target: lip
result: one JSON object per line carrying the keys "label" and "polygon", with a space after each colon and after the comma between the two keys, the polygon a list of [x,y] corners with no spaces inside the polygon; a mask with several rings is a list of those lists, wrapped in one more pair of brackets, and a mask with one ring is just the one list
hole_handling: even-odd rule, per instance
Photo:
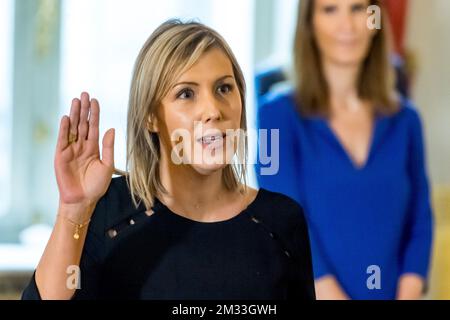
{"label": "lip", "polygon": [[349,38],[347,39],[338,39],[337,42],[339,45],[347,46],[351,46],[354,45],[358,43],[358,39],[354,38]]}

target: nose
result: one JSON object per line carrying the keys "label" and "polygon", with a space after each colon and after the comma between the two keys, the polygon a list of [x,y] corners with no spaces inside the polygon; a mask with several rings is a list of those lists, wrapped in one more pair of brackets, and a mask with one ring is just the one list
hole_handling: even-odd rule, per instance
{"label": "nose", "polygon": [[345,33],[350,33],[354,31],[355,22],[354,20],[354,16],[351,11],[352,10],[342,10],[342,12],[340,22],[340,30]]}
{"label": "nose", "polygon": [[221,119],[222,115],[220,109],[219,102],[210,93],[205,99],[203,103],[202,122],[205,123],[213,121],[217,121]]}

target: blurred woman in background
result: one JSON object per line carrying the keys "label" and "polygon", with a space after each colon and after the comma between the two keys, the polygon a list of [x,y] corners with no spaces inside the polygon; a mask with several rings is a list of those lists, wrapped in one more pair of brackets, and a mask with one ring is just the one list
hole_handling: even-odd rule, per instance
{"label": "blurred woman in background", "polygon": [[260,162],[256,167],[260,186],[292,197],[302,204],[307,214],[312,249],[316,294],[318,299],[418,299],[424,292],[429,265],[432,237],[432,220],[420,117],[410,102],[395,93],[393,71],[389,61],[388,26],[382,14],[381,29],[369,29],[368,24],[368,6],[375,5],[383,9],[379,0],[301,0],[295,40],[295,90],[285,93],[265,96],[258,110],[259,129],[279,129],[279,172],[274,175],[262,175]]}

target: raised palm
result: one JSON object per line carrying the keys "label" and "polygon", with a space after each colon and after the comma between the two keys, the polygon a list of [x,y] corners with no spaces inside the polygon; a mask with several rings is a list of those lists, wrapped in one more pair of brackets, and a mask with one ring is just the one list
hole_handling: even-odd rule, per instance
{"label": "raised palm", "polygon": [[[99,118],[100,110],[98,101],[94,99],[90,100],[88,93],[82,93],[81,99],[73,99],[71,108],[70,116],[64,116],[61,121],[56,150],[54,163],[56,176],[60,197],[60,203],[71,205],[95,204],[105,193],[110,183],[114,169],[114,129],[108,130],[103,137],[102,146],[102,156],[100,159],[99,142]],[[73,137],[77,137],[75,141],[71,141]]]}

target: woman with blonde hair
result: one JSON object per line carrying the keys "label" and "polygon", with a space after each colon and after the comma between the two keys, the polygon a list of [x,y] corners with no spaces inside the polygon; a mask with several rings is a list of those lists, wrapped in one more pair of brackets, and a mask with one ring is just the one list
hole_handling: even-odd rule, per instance
{"label": "woman with blonde hair", "polygon": [[114,169],[114,130],[108,130],[103,139],[102,158],[99,152],[99,102],[85,93],[73,100],[70,115],[62,117],[55,158],[55,168],[60,196],[58,213],[52,235],[30,283],[23,293],[23,299],[86,299],[109,298],[144,299],[315,299],[308,234],[302,208],[286,196],[262,189],[255,190],[245,185],[246,139],[235,132],[246,129],[245,104],[245,84],[241,69],[226,42],[213,30],[199,23],[171,20],[161,25],[147,40],[136,61],[130,92],[127,133],[127,174],[111,180]]}
{"label": "woman with blonde hair", "polygon": [[[279,171],[274,175],[261,175],[262,164],[257,165],[258,180],[261,187],[287,195],[298,201],[305,209],[310,234],[317,299],[417,299],[422,296],[428,275],[432,238],[432,220],[420,117],[412,103],[395,93],[392,67],[389,62],[388,27],[381,0],[300,0],[294,50],[295,72],[295,89],[266,97],[258,109],[259,127],[263,129],[279,129]],[[379,22],[382,29],[369,27]]]}

